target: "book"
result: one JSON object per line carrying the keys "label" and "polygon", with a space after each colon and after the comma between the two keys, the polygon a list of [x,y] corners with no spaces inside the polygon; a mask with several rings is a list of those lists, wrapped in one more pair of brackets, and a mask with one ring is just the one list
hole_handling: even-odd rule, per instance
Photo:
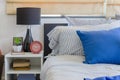
{"label": "book", "polygon": [[12,65],[13,68],[18,67],[29,67],[30,65],[30,60],[28,59],[14,59],[13,62],[13,67]]}
{"label": "book", "polygon": [[14,67],[13,70],[30,70],[30,66],[28,67]]}
{"label": "book", "polygon": [[30,63],[29,62],[25,62],[23,63],[13,63],[13,67],[25,67],[30,66]]}

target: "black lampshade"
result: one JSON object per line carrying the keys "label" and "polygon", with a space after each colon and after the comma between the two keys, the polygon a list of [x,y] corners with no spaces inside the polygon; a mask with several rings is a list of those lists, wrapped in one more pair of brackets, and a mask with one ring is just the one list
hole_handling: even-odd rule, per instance
{"label": "black lampshade", "polygon": [[35,25],[40,24],[40,17],[41,9],[39,8],[23,7],[21,8],[17,8],[17,24],[20,25],[18,24],[23,25]]}
{"label": "black lampshade", "polygon": [[26,36],[24,40],[23,47],[23,51],[26,52],[31,52],[30,47],[30,46],[33,41],[31,30],[31,25],[35,25],[40,24],[40,14],[41,16],[40,12],[41,14],[41,9],[39,8],[23,7],[21,8],[17,8],[17,24],[20,25],[28,25],[27,28]]}

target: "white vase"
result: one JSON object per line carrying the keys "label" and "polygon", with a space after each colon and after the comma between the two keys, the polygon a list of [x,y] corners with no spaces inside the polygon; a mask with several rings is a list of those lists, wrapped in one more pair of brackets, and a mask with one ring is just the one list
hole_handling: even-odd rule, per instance
{"label": "white vase", "polygon": [[13,46],[13,51],[16,52],[21,52],[22,50],[22,45],[18,45],[20,46]]}

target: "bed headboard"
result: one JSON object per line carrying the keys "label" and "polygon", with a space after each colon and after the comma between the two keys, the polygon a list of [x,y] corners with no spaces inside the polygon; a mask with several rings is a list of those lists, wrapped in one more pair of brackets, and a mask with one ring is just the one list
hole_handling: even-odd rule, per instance
{"label": "bed headboard", "polygon": [[44,56],[46,56],[51,53],[51,50],[48,45],[49,43],[49,41],[47,35],[51,30],[57,26],[68,26],[68,23],[45,23],[44,26]]}

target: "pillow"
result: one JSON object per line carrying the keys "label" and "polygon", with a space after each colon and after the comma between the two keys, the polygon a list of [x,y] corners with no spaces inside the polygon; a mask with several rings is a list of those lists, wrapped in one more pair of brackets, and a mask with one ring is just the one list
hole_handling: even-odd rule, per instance
{"label": "pillow", "polygon": [[117,76],[107,76],[94,78],[95,79],[84,78],[84,80],[120,80],[120,75],[115,75]]}
{"label": "pillow", "polygon": [[87,31],[92,31],[107,30],[112,29],[118,27],[117,25],[120,25],[120,21],[116,21],[110,24],[103,24],[95,26],[86,25],[84,26],[78,26],[80,27],[76,26],[72,27],[69,26],[65,27],[59,26],[50,31],[47,36],[48,36],[49,40],[50,41],[49,46],[52,50],[52,54],[55,55],[83,55],[83,48],[81,42],[80,40],[79,42],[79,37],[77,35],[76,30]]}
{"label": "pillow", "polygon": [[103,30],[103,28],[98,29],[98,28],[90,26],[75,27],[64,27],[60,26],[55,28],[47,34],[48,37],[50,42],[49,45],[49,46],[52,50],[52,54],[55,55],[67,55],[65,54],[70,55],[83,55],[83,48],[81,44],[81,42],[79,42],[79,38],[76,33],[76,30],[87,30],[85,31],[94,30]]}
{"label": "pillow", "polygon": [[79,37],[82,42],[83,47],[85,56],[85,63],[91,64],[102,63],[118,64],[120,64],[120,55],[119,57],[120,53],[120,28],[116,28],[111,30],[106,31],[108,30],[98,31],[77,31],[77,33]]}
{"label": "pillow", "polygon": [[76,33],[76,31],[75,33],[76,29],[71,27],[70,28],[66,27],[64,27],[61,32],[59,36],[59,53],[57,54],[62,55],[82,55],[83,51],[82,53],[83,49],[81,45],[80,44],[82,43],[79,42],[79,38]]}

